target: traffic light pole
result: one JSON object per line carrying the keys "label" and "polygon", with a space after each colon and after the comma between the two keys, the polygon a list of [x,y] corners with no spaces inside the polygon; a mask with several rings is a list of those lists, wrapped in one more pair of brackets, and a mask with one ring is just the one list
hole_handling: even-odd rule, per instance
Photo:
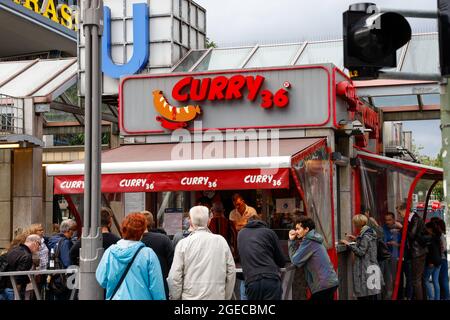
{"label": "traffic light pole", "polygon": [[450,204],[450,161],[447,159],[450,155],[450,83],[447,77],[441,85],[441,122],[442,146],[442,151],[444,175],[443,187],[444,189],[444,196],[446,204],[447,210],[446,214],[449,215],[448,207]]}
{"label": "traffic light pole", "polygon": [[83,30],[85,38],[85,82],[86,86],[85,105],[85,136],[84,213],[80,257],[79,300],[103,300],[103,290],[96,281],[95,273],[103,253],[102,238],[101,230],[99,226],[101,193],[100,194],[101,176],[101,120],[100,116],[101,108],[101,37],[103,30],[103,0],[84,0],[83,19]]}

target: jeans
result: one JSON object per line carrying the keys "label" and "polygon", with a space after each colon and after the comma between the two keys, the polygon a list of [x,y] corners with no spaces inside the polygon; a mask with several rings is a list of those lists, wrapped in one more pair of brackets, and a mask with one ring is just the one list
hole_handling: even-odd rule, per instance
{"label": "jeans", "polygon": [[412,272],[411,277],[411,281],[414,294],[413,296],[413,300],[424,300],[424,272],[425,266],[426,254],[421,256],[412,258],[411,261],[411,270]]}
{"label": "jeans", "polygon": [[246,295],[245,282],[242,280],[240,284],[240,300],[248,300],[248,299]]}
{"label": "jeans", "polygon": [[14,293],[13,289],[9,288],[4,288],[6,289],[0,290],[0,301],[5,300],[14,300]]}
{"label": "jeans", "polygon": [[449,300],[449,282],[448,267],[448,263],[447,258],[443,259],[442,260],[441,267],[439,275],[439,283],[441,294],[441,300]]}
{"label": "jeans", "polygon": [[[431,266],[426,266],[424,276],[424,280],[426,288],[427,296],[428,300],[440,300],[439,274],[441,266],[439,266],[435,267],[434,265]],[[430,275],[432,280],[432,285],[430,282]],[[433,291],[434,288],[434,293]]]}
{"label": "jeans", "polygon": [[246,294],[249,300],[282,300],[282,288],[280,279],[270,278],[262,278],[251,282],[246,285]]}

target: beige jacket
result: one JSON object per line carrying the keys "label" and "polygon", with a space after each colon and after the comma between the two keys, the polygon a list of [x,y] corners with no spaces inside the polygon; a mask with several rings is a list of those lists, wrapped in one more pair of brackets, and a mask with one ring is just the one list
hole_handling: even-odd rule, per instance
{"label": "beige jacket", "polygon": [[199,228],[191,233],[189,236],[179,241],[175,249],[173,262],[167,280],[171,299],[176,300],[180,299],[185,300],[227,300],[231,299],[233,293],[236,277],[234,260],[232,254],[226,241],[222,236],[213,234],[207,228]]}

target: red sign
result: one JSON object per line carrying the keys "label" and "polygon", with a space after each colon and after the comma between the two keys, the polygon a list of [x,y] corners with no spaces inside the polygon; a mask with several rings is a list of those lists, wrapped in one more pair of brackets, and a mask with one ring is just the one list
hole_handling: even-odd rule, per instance
{"label": "red sign", "polygon": [[[115,174],[110,174],[102,175],[102,182],[101,192],[108,193],[145,192],[174,191],[190,191],[240,189],[280,189],[289,187],[289,169],[285,168],[261,170],[262,169],[238,170],[177,172],[149,173]],[[77,176],[58,176],[54,177],[54,194],[79,194],[84,192],[84,176],[79,175]]]}

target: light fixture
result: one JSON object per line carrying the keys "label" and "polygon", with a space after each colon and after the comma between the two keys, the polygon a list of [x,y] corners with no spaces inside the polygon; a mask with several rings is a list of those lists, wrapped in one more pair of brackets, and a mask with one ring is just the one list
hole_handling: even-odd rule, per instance
{"label": "light fixture", "polygon": [[350,159],[348,157],[344,156],[339,152],[332,152],[331,156],[331,160],[338,166],[342,167],[346,167],[350,163]]}
{"label": "light fixture", "polygon": [[18,143],[13,143],[9,144],[0,144],[0,149],[8,149],[19,148],[20,146],[20,144]]}

